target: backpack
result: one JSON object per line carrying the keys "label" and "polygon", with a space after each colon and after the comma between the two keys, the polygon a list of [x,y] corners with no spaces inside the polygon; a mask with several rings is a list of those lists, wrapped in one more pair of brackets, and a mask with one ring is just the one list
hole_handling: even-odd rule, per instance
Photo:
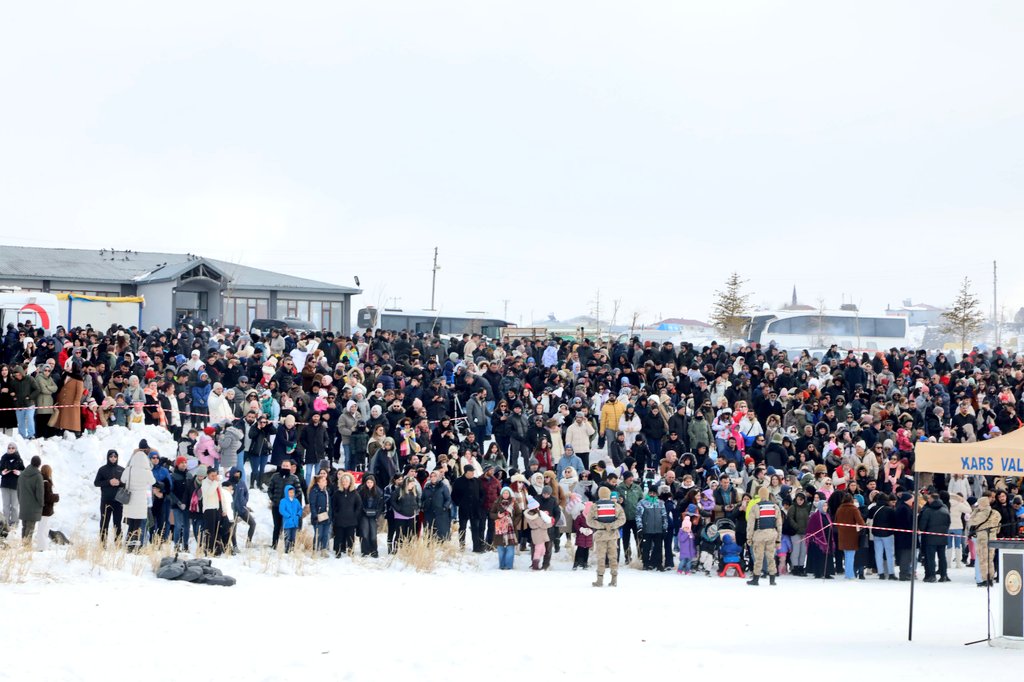
{"label": "backpack", "polygon": [[614,500],[609,499],[607,500],[599,500],[596,504],[597,509],[596,516],[598,521],[602,523],[611,523],[615,521],[617,510]]}

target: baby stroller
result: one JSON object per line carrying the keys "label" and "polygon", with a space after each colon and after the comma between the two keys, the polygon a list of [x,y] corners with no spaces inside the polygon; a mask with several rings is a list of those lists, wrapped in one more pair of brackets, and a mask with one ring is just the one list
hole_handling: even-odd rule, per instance
{"label": "baby stroller", "polygon": [[[708,576],[718,572],[719,568],[718,564],[721,546],[721,541],[719,525],[715,523],[706,523],[701,530],[699,537],[698,554],[696,569]],[[722,520],[727,524],[732,523],[727,520]]]}
{"label": "baby stroller", "polygon": [[728,519],[721,519],[717,522],[720,547],[718,556],[719,562],[718,576],[723,577],[737,577],[744,578],[745,574],[742,565],[742,548],[736,542],[736,531],[734,522]]}

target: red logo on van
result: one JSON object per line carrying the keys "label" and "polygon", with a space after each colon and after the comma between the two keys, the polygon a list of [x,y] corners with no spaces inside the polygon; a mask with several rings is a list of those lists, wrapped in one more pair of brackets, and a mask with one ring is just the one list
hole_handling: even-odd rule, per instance
{"label": "red logo on van", "polygon": [[28,311],[36,313],[39,317],[41,326],[45,329],[50,329],[50,322],[48,313],[39,304],[30,303],[22,307],[19,311]]}

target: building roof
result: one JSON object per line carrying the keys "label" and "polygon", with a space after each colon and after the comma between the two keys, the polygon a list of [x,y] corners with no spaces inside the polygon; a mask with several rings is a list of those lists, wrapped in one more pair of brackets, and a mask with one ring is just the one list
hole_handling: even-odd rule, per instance
{"label": "building roof", "polygon": [[943,312],[947,309],[924,303],[916,303],[918,304],[904,305],[898,309],[903,311],[926,312],[930,311],[937,312]]}
{"label": "building roof", "polygon": [[667,318],[658,322],[654,323],[655,327],[662,325],[673,325],[694,327],[709,328],[712,326],[705,322],[693,319],[683,318]]}
{"label": "building roof", "polygon": [[179,254],[102,249],[77,249],[7,246],[0,246],[0,279],[40,279],[139,284],[172,280],[203,262],[224,275],[234,288],[310,290],[346,294],[362,293],[360,289],[302,278],[190,254]]}

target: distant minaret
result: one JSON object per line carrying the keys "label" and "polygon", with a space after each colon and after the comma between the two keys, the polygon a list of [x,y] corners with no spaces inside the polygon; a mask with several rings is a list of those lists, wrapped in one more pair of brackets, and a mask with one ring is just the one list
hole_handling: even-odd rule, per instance
{"label": "distant minaret", "polygon": [[798,304],[796,288],[794,284],[793,289],[792,296],[791,307],[795,308]]}

